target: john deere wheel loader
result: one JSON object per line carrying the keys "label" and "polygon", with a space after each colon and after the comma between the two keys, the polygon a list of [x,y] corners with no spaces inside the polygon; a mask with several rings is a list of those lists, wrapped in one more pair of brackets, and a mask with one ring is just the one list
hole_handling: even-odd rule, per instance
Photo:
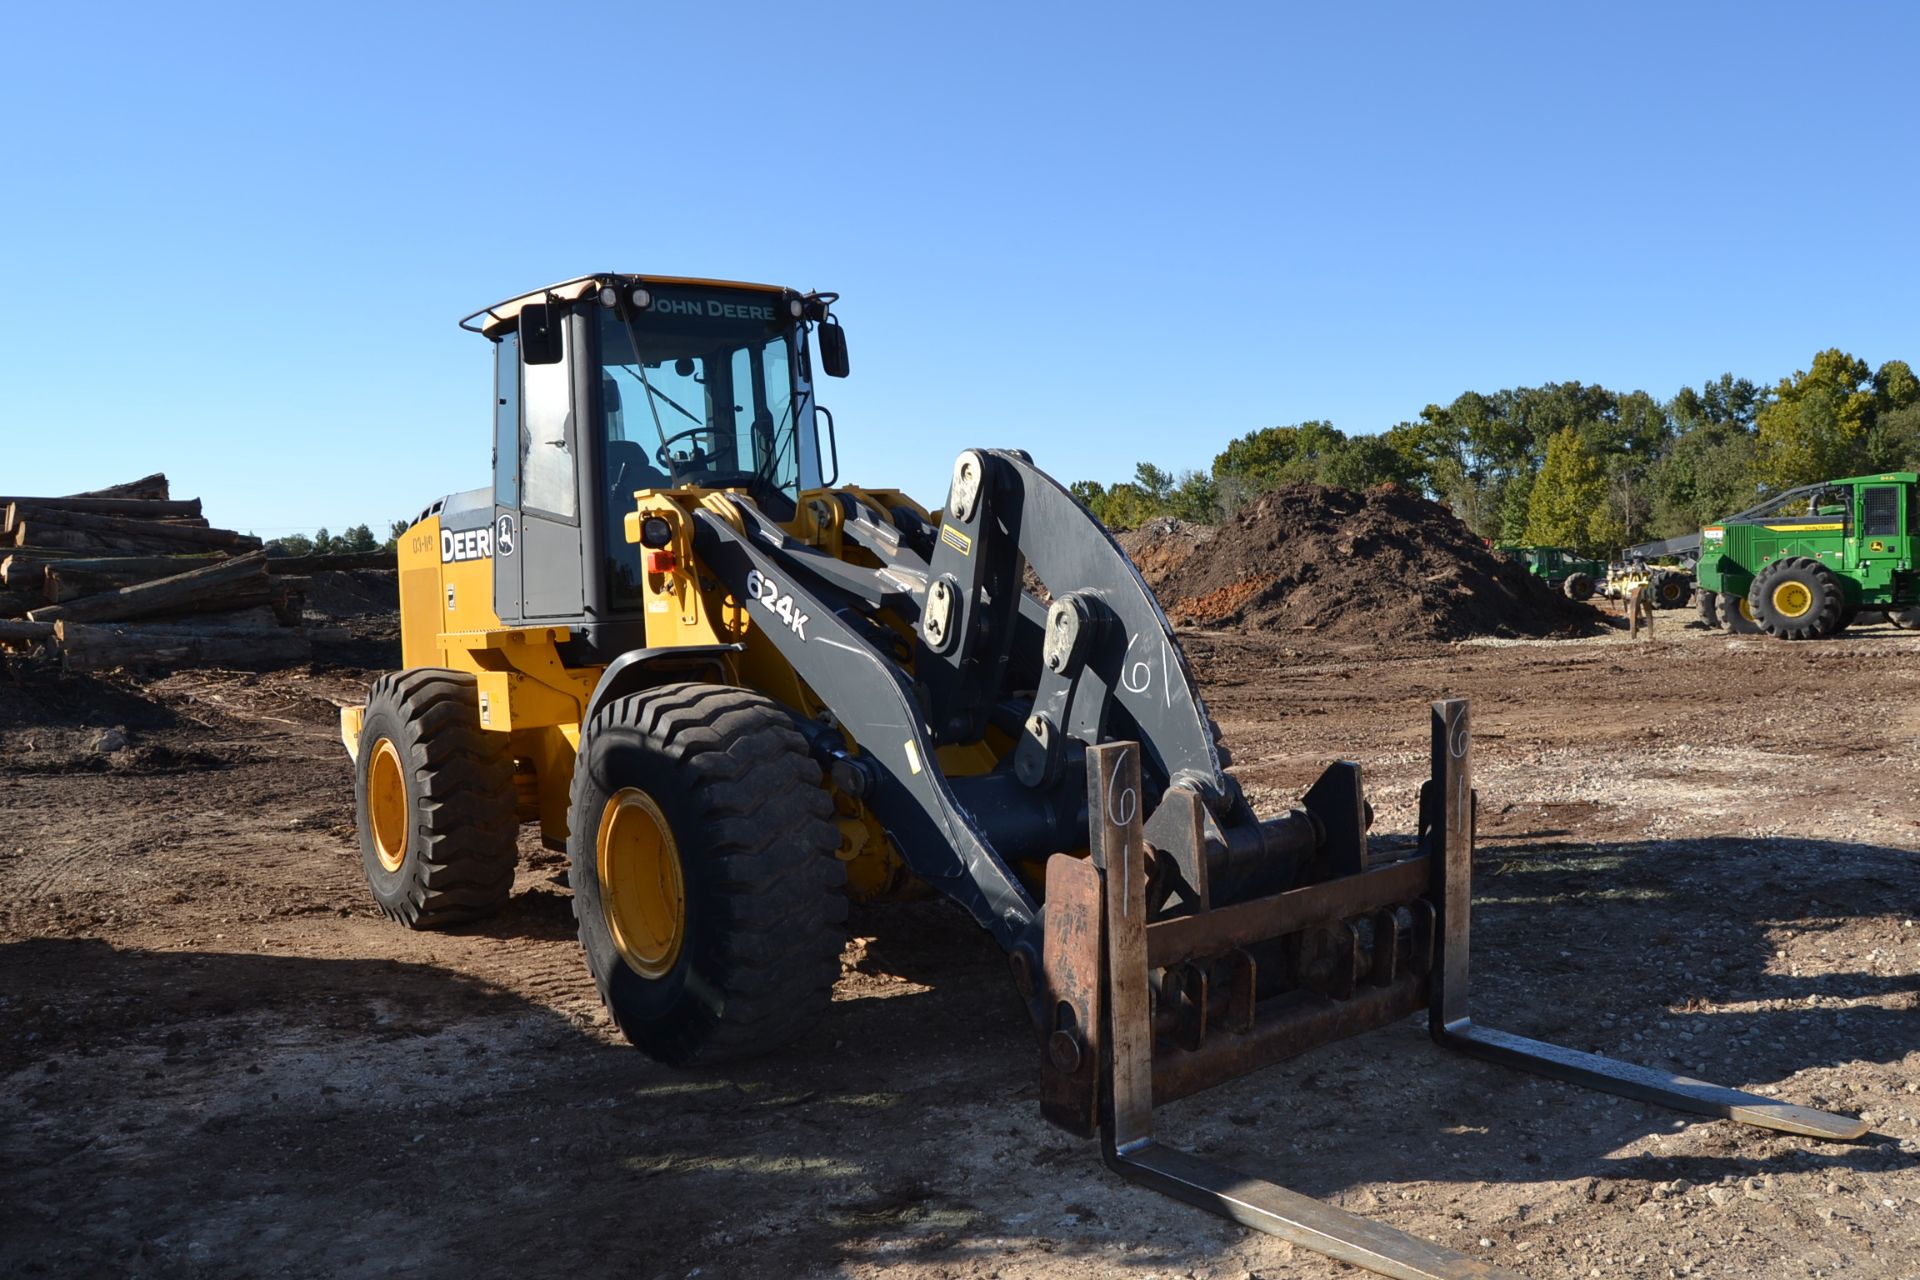
{"label": "john deere wheel loader", "polygon": [[[490,306],[462,322],[494,345],[494,484],[435,502],[400,540],[404,670],[382,678],[341,723],[355,775],[364,867],[380,908],[409,927],[449,926],[499,908],[509,892],[520,823],[567,849],[580,940],[599,992],[625,1036],[654,1058],[682,1066],[772,1050],[793,1040],[827,1009],[846,897],[875,898],[916,879],[954,901],[1002,945],[1034,1026],[1044,1116],[1078,1134],[1102,1136],[1106,1160],[1125,1176],[1311,1248],[1394,1277],[1512,1275],[1157,1143],[1151,1108],[1322,1044],[1427,1010],[1434,1039],[1466,1053],[1648,1101],[1814,1137],[1858,1137],[1858,1122],[1494,1031],[1471,1020],[1466,970],[1473,800],[1466,703],[1436,702],[1417,842],[1391,857],[1372,844],[1359,766],[1334,762],[1293,811],[1258,818],[1229,774],[1178,643],[1144,582],[1099,523],[1020,451],[961,452],[943,510],[929,512],[898,491],[837,486],[831,417],[814,403],[815,375],[845,376],[848,352],[828,294],[710,281],[602,273]],[[1030,568],[1047,595],[1022,590]]]}

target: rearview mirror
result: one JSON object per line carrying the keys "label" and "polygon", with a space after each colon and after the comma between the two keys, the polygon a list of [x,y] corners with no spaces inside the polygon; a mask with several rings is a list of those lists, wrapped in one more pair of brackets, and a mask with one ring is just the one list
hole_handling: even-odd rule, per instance
{"label": "rearview mirror", "polygon": [[849,375],[848,350],[844,331],[832,316],[828,316],[816,327],[822,369],[828,376],[843,378]]}
{"label": "rearview mirror", "polygon": [[530,366],[559,364],[563,357],[561,330],[560,325],[564,317],[548,303],[529,303],[522,308],[518,317],[518,329],[523,363]]}

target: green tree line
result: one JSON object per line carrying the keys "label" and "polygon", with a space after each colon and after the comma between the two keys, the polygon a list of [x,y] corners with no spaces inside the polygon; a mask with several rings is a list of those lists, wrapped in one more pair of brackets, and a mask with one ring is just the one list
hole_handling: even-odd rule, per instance
{"label": "green tree line", "polygon": [[273,539],[266,544],[269,549],[277,549],[288,555],[297,556],[362,553],[396,548],[398,536],[409,527],[409,521],[397,521],[390,524],[390,536],[383,542],[374,535],[369,526],[362,524],[349,527],[338,535],[330,534],[327,528],[322,527],[312,536],[297,533]]}
{"label": "green tree line", "polygon": [[1256,494],[1296,480],[1356,488],[1388,482],[1413,488],[1446,505],[1483,537],[1605,553],[1636,542],[1687,533],[1784,489],[1847,475],[1920,468],[1920,382],[1906,362],[1892,359],[1876,368],[1836,348],[1817,353],[1810,367],[1767,387],[1729,373],[1661,400],[1643,391],[1622,392],[1576,382],[1463,394],[1378,434],[1348,436],[1326,421],[1261,428],[1231,441],[1206,471],[1169,472],[1148,461],[1137,464],[1134,479],[1109,486],[1082,480],[1070,488],[1109,527],[1126,530],[1163,514],[1205,523],[1223,519]]}

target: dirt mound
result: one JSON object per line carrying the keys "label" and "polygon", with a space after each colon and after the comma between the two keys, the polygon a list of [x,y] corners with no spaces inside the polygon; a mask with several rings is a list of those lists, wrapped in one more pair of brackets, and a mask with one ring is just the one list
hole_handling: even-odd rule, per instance
{"label": "dirt mound", "polygon": [[1195,551],[1211,542],[1217,531],[1213,526],[1195,524],[1171,517],[1161,517],[1148,522],[1137,529],[1116,534],[1116,539],[1138,568],[1148,585],[1156,591],[1180,568]]}
{"label": "dirt mound", "polygon": [[1590,630],[1597,620],[1591,608],[1565,599],[1513,562],[1497,554],[1444,507],[1394,485],[1357,492],[1297,483],[1252,500],[1208,540],[1178,529],[1138,530],[1129,549],[1177,624],[1245,630],[1307,631],[1324,638],[1355,641],[1454,640],[1474,636],[1543,636]]}

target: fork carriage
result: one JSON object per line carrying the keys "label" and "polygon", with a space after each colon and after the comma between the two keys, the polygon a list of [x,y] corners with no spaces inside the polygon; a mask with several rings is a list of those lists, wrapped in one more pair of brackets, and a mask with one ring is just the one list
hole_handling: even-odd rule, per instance
{"label": "fork carriage", "polygon": [[[1364,838],[1348,841],[1340,871],[1316,883],[1214,907],[1203,875],[1184,890],[1173,915],[1149,909],[1156,888],[1169,878],[1163,859],[1187,868],[1207,866],[1197,823],[1187,850],[1156,849],[1142,831],[1140,752],[1134,743],[1107,743],[1088,750],[1088,800],[1095,832],[1092,858],[1056,855],[1047,863],[1045,982],[1052,1009],[1041,1064],[1041,1107],[1046,1119],[1081,1136],[1099,1135],[1108,1166],[1134,1181],[1344,1262],[1407,1280],[1517,1280],[1517,1274],[1413,1237],[1164,1144],[1155,1137],[1152,1109],[1324,1044],[1384,1026],[1426,1008],[1434,1041],[1469,1055],[1637,1100],[1811,1138],[1850,1141],[1866,1134],[1866,1123],[1476,1025],[1470,1015],[1468,973],[1474,812],[1468,703],[1462,698],[1432,705],[1432,773],[1422,788],[1417,852],[1402,860],[1373,863]],[[1365,829],[1357,768],[1342,764],[1321,779],[1352,798],[1351,816]]]}

